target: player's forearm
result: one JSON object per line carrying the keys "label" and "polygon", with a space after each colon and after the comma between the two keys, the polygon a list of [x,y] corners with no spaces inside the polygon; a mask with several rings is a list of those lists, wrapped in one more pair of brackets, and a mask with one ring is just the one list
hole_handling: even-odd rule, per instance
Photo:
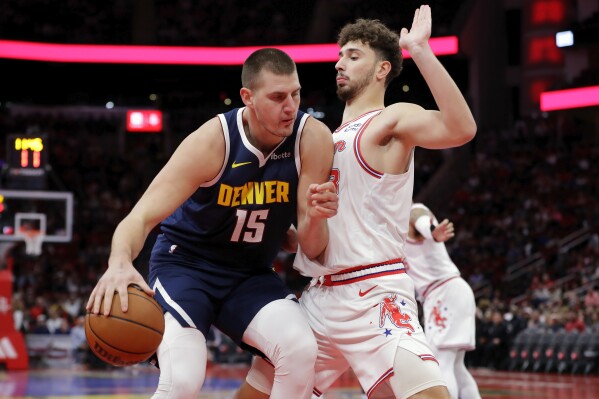
{"label": "player's forearm", "polygon": [[466,100],[458,87],[452,78],[434,54],[429,45],[427,44],[410,49],[410,54],[428,85],[439,109],[444,123],[448,130],[455,134],[460,134],[463,138],[464,142],[471,140],[474,136],[476,132],[476,123]]}
{"label": "player's forearm", "polygon": [[130,263],[138,256],[142,249],[147,235],[143,226],[140,222],[128,216],[119,223],[113,235],[111,245],[111,251],[109,259],[109,267],[119,264],[126,263]]}
{"label": "player's forearm", "polygon": [[299,245],[306,256],[310,259],[316,259],[323,253],[328,243],[329,237],[327,219],[318,219],[306,217],[304,221],[299,226],[297,236]]}

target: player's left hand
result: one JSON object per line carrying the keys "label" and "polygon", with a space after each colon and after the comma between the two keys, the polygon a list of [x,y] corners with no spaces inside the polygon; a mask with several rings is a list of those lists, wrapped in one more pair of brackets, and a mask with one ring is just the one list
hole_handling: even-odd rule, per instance
{"label": "player's left hand", "polygon": [[450,239],[455,236],[454,227],[453,223],[448,220],[449,219],[445,219],[440,223],[436,227],[432,232],[433,239],[437,242],[444,242]]}
{"label": "player's left hand", "polygon": [[423,5],[415,11],[414,17],[410,31],[406,27],[401,29],[399,43],[400,48],[412,52],[420,47],[426,46],[431,35],[432,24],[431,9],[429,5]]}
{"label": "player's left hand", "polygon": [[338,204],[338,196],[336,193],[335,185],[331,182],[327,182],[322,184],[311,184],[308,190],[308,213],[310,217],[325,218],[329,218],[337,214]]}

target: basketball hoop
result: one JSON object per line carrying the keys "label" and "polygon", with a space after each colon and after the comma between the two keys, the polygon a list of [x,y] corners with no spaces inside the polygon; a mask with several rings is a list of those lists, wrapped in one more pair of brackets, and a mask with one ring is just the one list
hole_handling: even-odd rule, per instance
{"label": "basketball hoop", "polygon": [[46,215],[42,213],[21,213],[17,212],[15,215],[15,235],[21,238],[26,244],[26,254],[32,256],[39,256],[42,252],[42,244],[46,237]]}
{"label": "basketball hoop", "polygon": [[35,229],[25,229],[21,228],[19,231],[19,235],[23,238],[26,244],[25,250],[27,255],[33,256],[37,256],[41,255],[42,251],[42,244],[44,240],[45,234],[41,230]]}

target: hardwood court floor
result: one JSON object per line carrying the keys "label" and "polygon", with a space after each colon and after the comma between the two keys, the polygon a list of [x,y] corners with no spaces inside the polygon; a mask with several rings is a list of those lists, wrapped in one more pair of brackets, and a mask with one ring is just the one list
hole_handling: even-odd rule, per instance
{"label": "hardwood court floor", "polygon": [[[0,372],[0,398],[45,399],[69,399],[82,398],[105,399],[136,399],[149,398],[157,385],[158,373],[153,367],[145,365],[113,370],[54,369],[22,371]],[[505,372],[477,369],[471,371],[478,383],[483,398],[508,399],[534,398],[555,399],[599,399],[599,376],[578,376],[536,373]],[[229,366],[213,365],[208,368],[207,378],[199,399],[231,399],[236,389],[240,384],[247,371],[247,366]],[[326,399],[359,399],[363,397],[353,373],[347,373],[337,383]]]}

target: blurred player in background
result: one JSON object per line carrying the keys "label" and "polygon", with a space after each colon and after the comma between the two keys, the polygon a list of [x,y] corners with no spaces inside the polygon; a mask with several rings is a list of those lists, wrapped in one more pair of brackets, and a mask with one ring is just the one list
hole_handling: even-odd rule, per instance
{"label": "blurred player in background", "polygon": [[455,399],[481,399],[476,382],[464,364],[465,352],[475,348],[475,317],[476,305],[473,291],[467,282],[461,278],[459,270],[450,257],[444,243],[454,236],[454,225],[446,219],[439,223],[429,208],[417,202],[411,207],[409,235],[404,248],[408,264],[408,275],[413,279],[418,299],[422,303],[423,309],[425,335],[435,354],[451,395]]}

